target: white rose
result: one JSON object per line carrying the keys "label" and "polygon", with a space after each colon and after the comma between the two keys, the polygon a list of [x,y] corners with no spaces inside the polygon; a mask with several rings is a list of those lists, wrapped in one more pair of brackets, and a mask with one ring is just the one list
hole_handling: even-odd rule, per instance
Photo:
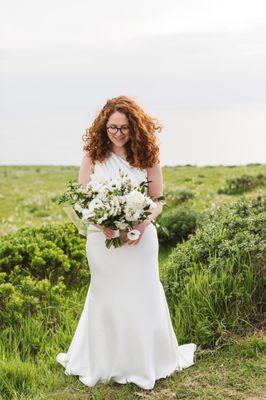
{"label": "white rose", "polygon": [[139,220],[141,212],[137,210],[138,211],[135,211],[133,215],[132,214],[132,218],[136,221]]}
{"label": "white rose", "polygon": [[126,208],[125,211],[125,217],[126,221],[135,221],[135,219],[133,217],[133,213],[131,209]]}
{"label": "white rose", "polygon": [[145,202],[145,198],[144,194],[140,192],[137,190],[133,190],[125,196],[127,205],[130,207],[136,207],[136,205],[141,205]]}

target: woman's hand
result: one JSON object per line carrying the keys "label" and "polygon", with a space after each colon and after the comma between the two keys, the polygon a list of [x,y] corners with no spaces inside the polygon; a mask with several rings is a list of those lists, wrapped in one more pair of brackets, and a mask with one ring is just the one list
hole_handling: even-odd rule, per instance
{"label": "woman's hand", "polygon": [[134,240],[131,240],[127,238],[127,234],[130,229],[128,228],[125,229],[125,237],[124,242],[129,244],[130,245],[136,245],[140,240],[147,226],[147,224],[143,222],[141,223],[135,225],[134,224],[132,229],[136,229],[140,231],[140,235],[139,235],[138,239]]}
{"label": "woman's hand", "polygon": [[98,224],[94,224],[97,225],[95,226],[102,230],[105,235],[107,239],[109,239],[113,238],[115,231],[108,227],[104,227]]}

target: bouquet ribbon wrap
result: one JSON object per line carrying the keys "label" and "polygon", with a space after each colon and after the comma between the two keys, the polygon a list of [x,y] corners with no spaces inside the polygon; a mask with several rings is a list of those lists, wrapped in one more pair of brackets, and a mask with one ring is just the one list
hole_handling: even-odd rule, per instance
{"label": "bouquet ribbon wrap", "polygon": [[66,214],[71,221],[76,227],[79,233],[84,236],[87,236],[87,232],[90,231],[100,231],[100,229],[96,226],[93,224],[88,224],[82,221],[78,216],[74,210],[73,207],[69,206],[66,206],[62,208]]}

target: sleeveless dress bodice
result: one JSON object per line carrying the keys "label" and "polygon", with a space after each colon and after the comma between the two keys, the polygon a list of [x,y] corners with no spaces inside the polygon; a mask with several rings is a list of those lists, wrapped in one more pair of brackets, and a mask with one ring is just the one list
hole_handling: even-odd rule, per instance
{"label": "sleeveless dress bodice", "polygon": [[105,179],[110,178],[115,178],[119,173],[119,169],[120,169],[128,173],[128,175],[138,181],[139,183],[147,178],[147,169],[143,169],[134,167],[130,165],[130,163],[113,152],[111,154],[107,159],[102,162],[96,161],[94,168],[94,173],[95,177],[101,177]]}

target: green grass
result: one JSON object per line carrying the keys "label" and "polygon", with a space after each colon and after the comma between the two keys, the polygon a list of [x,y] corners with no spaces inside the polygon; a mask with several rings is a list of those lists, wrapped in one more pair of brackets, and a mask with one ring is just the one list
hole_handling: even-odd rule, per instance
{"label": "green grass", "polygon": [[14,329],[10,327],[0,333],[0,352],[1,356],[0,367],[0,392],[5,400],[30,400],[47,399],[51,400],[84,399],[136,399],[140,398],[149,399],[212,399],[261,399],[260,394],[265,386],[263,375],[265,371],[265,356],[266,340],[261,331],[249,333],[245,338],[232,337],[228,343],[222,347],[214,350],[202,350],[199,345],[196,354],[196,362],[193,366],[165,379],[158,380],[152,391],[145,391],[133,384],[123,385],[112,382],[106,385],[99,383],[93,388],[86,387],[74,376],[65,376],[63,367],[55,361],[56,354],[67,349],[69,345],[82,310],[88,286],[84,286],[80,292],[70,291],[63,306],[58,312],[58,318],[54,326],[47,317],[45,309],[34,318],[25,318],[21,326]]}
{"label": "green grass", "polygon": [[[196,353],[196,361],[193,366],[164,379],[157,380],[154,389],[149,391],[141,389],[133,384],[122,385],[112,382],[105,384],[99,383],[91,389],[81,383],[76,376],[65,376],[63,367],[54,360],[58,352],[66,351],[72,338],[83,307],[88,285],[77,291],[69,291],[64,304],[58,311],[57,320],[53,323],[48,317],[48,310],[43,310],[35,318],[29,317],[25,319],[20,327],[10,327],[0,333],[0,352],[1,356],[0,367],[0,396],[6,400],[75,400],[92,399],[96,400],[121,399],[184,399],[188,400],[229,399],[239,400],[243,399],[256,400],[263,399],[262,394],[265,389],[265,359],[266,337],[262,330],[248,333],[245,337],[231,337],[227,343],[213,350],[201,348],[200,343]],[[162,255],[160,268],[162,271],[164,262],[167,258],[167,252]],[[180,344],[179,335],[176,331],[177,338]]]}
{"label": "green grass", "polygon": [[[63,367],[54,363],[52,353],[48,360],[42,359],[36,364],[32,360],[21,362],[18,357],[6,361],[4,366],[0,365],[1,376],[0,393],[5,393],[5,399],[36,400],[42,399],[49,400],[80,400],[91,399],[95,400],[140,399],[164,399],[207,400],[212,399],[223,400],[227,399],[242,400],[264,399],[263,394],[266,389],[265,377],[266,361],[265,352],[266,340],[260,332],[253,333],[243,338],[234,338],[224,347],[213,351],[203,350],[198,350],[196,354],[196,362],[193,366],[164,379],[157,380],[153,390],[144,390],[133,384],[122,385],[111,381],[106,384],[98,383],[92,388],[87,387],[80,382],[76,376],[66,376],[63,372]],[[54,350],[56,350],[57,343],[54,343]]]}
{"label": "green grass", "polygon": [[39,166],[2,167],[0,169],[0,234],[5,234],[23,227],[32,226],[39,226],[46,223],[67,221],[68,219],[61,207],[56,204],[55,198],[65,190],[68,180],[77,180],[78,172],[77,167]]}

